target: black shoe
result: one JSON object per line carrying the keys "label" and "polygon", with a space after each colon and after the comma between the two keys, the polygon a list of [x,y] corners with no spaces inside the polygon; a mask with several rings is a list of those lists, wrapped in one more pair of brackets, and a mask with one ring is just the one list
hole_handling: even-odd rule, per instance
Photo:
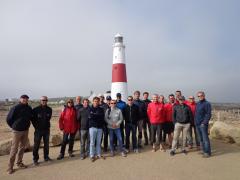
{"label": "black shoe", "polygon": [[34,166],[38,166],[39,164],[39,162],[38,161],[34,161],[33,164]]}
{"label": "black shoe", "polygon": [[182,150],[181,152],[186,155],[187,155],[187,151],[186,150]]}
{"label": "black shoe", "polygon": [[52,159],[48,157],[44,159],[45,162],[52,161]]}
{"label": "black shoe", "polygon": [[71,158],[76,156],[72,153],[69,153],[69,157],[71,157]]}
{"label": "black shoe", "polygon": [[62,160],[64,157],[61,153],[57,158],[57,160]]}
{"label": "black shoe", "polygon": [[142,145],[138,145],[138,149],[142,149],[143,148]]}
{"label": "black shoe", "polygon": [[170,151],[170,156],[174,156],[175,154],[175,152],[174,151]]}
{"label": "black shoe", "polygon": [[148,144],[148,142],[146,142],[145,141],[144,146],[147,146]]}
{"label": "black shoe", "polygon": [[90,157],[90,161],[93,162],[95,161],[95,158],[94,157]]}
{"label": "black shoe", "polygon": [[206,153],[204,153],[202,157],[204,158],[208,158],[212,155],[210,155]]}

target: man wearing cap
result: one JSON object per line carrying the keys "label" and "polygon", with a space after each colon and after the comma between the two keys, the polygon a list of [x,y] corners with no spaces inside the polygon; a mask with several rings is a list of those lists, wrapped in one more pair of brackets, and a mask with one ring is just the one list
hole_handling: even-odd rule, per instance
{"label": "man wearing cap", "polygon": [[20,101],[18,104],[11,108],[10,112],[8,114],[7,119],[7,123],[12,130],[13,136],[11,148],[10,152],[10,156],[7,173],[11,174],[14,172],[13,168],[15,160],[18,151],[17,163],[18,168],[26,168],[28,167],[22,163],[24,162],[22,162],[26,144],[28,139],[28,131],[30,126],[30,122],[32,119],[33,114],[32,112],[32,108],[28,105],[28,101],[29,97],[27,95],[23,95],[20,97]]}
{"label": "man wearing cap", "polygon": [[170,153],[171,156],[174,156],[175,154],[176,149],[180,134],[182,132],[183,143],[182,144],[182,153],[187,154],[187,152],[185,148],[187,136],[187,133],[189,133],[190,123],[192,120],[192,114],[190,109],[184,102],[184,98],[181,96],[178,97],[179,104],[175,105],[173,108],[173,121],[175,125],[174,132],[173,140],[172,145],[172,149]]}
{"label": "man wearing cap", "polygon": [[47,96],[42,96],[40,100],[40,105],[38,106],[33,109],[33,118],[32,123],[35,129],[34,135],[34,139],[33,156],[34,165],[38,165],[39,155],[38,153],[41,141],[42,137],[43,138],[44,146],[44,159],[46,162],[51,160],[49,157],[49,145],[50,125],[50,120],[52,116],[52,108],[50,108],[47,104],[48,99]]}
{"label": "man wearing cap", "polygon": [[[122,112],[123,114],[123,112],[126,107],[126,102],[122,101],[121,98],[121,93],[117,93],[116,95],[117,99],[117,103],[116,107],[119,108]],[[121,133],[122,137],[123,145],[126,144],[124,142],[125,138],[124,131],[124,122],[122,122],[120,126]],[[116,142],[117,139],[115,138],[114,142]]]}

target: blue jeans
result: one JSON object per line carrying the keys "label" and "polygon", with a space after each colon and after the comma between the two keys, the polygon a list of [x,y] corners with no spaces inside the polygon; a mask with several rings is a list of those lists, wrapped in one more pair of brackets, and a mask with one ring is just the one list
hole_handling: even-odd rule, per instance
{"label": "blue jeans", "polygon": [[[91,158],[95,156],[95,155],[100,156],[101,156],[101,145],[102,131],[103,133],[102,129],[98,129],[98,128],[91,127],[89,130],[90,140],[90,156]],[[95,146],[96,143],[96,148]]]}
{"label": "blue jeans", "polygon": [[208,135],[208,125],[204,124],[200,124],[202,125],[197,125],[196,128],[200,144],[203,151],[205,153],[209,155],[211,155],[211,148],[210,141]]}
{"label": "blue jeans", "polygon": [[115,134],[119,143],[119,148],[122,153],[123,151],[123,144],[121,132],[120,128],[115,129],[111,129],[109,128],[110,143],[110,151],[112,151],[113,153],[114,149],[114,145],[113,147],[114,139],[114,134]]}
{"label": "blue jeans", "polygon": [[126,123],[125,125],[126,139],[126,149],[129,149],[130,139],[130,134],[132,131],[132,143],[133,149],[137,149],[137,139],[136,135],[137,125],[131,124]]}

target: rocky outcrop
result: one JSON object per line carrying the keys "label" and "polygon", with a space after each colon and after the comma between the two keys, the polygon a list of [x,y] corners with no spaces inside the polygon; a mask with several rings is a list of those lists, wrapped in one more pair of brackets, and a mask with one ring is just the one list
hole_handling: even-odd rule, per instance
{"label": "rocky outcrop", "polygon": [[210,131],[210,137],[214,139],[218,139],[228,143],[237,143],[235,144],[240,145],[240,129],[239,127],[235,125],[231,125],[230,123],[226,123],[221,121],[216,121],[213,125]]}

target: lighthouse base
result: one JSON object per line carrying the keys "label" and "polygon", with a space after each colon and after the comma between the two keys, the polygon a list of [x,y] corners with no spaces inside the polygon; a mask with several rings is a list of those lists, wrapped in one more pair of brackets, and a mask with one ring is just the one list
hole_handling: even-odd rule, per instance
{"label": "lighthouse base", "polygon": [[128,92],[127,83],[125,82],[114,82],[113,84],[112,82],[111,91],[111,95],[112,99],[116,99],[116,95],[117,93],[121,93],[122,97],[122,100],[126,102],[127,102]]}

